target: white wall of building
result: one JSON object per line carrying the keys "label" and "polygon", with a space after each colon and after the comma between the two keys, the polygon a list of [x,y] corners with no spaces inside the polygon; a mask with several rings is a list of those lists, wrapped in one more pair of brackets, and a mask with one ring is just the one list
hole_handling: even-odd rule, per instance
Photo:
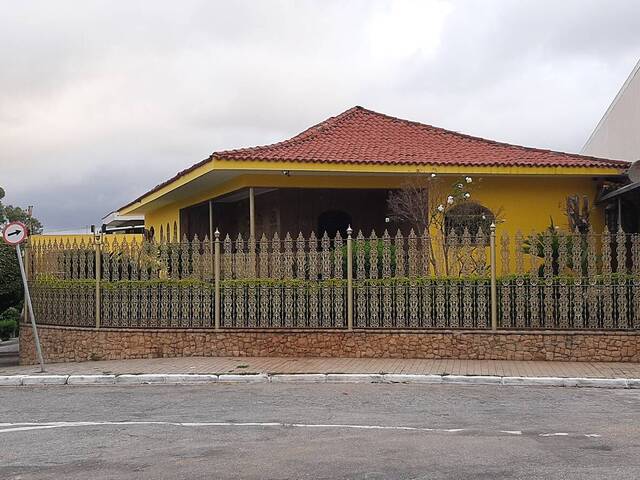
{"label": "white wall of building", "polygon": [[634,161],[640,159],[640,61],[636,66],[616,97],[582,149],[583,154],[606,158]]}

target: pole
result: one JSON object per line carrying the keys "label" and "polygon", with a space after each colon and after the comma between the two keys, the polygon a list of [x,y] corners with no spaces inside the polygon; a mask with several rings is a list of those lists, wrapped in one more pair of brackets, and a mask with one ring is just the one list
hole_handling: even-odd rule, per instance
{"label": "pole", "polygon": [[211,255],[211,266],[212,278],[214,274],[213,272],[215,268],[213,250],[214,252],[214,239],[213,216],[213,199],[208,201],[209,225],[209,236],[208,234],[209,242],[209,247]]}
{"label": "pole", "polygon": [[[25,274],[28,281],[32,274],[30,266],[31,266],[30,257],[30,240],[24,243],[24,254]],[[24,324],[28,322],[29,317],[26,292],[25,291],[23,302],[23,318]]]}
{"label": "pole", "polygon": [[96,233],[95,238],[95,282],[95,328],[98,329],[100,328],[101,318],[101,291],[100,287],[101,275],[101,250],[102,238],[100,233]]}
{"label": "pole", "polygon": [[214,302],[215,304],[214,309],[215,313],[214,322],[214,328],[219,331],[220,327],[220,255],[220,233],[217,229],[214,233],[215,238],[214,247],[214,289],[215,293]]}
{"label": "pole", "polygon": [[254,188],[250,186],[249,191],[249,208],[250,226],[249,224],[250,230],[250,237],[255,239],[255,207]]}
{"label": "pole", "polygon": [[32,326],[34,338],[38,359],[41,368],[41,372],[45,372],[44,361],[34,315],[31,298],[22,257],[22,253],[19,244],[16,245],[16,250],[24,288],[25,295],[29,314]]}
{"label": "pole", "polygon": [[617,203],[617,216],[618,230],[622,230],[622,213],[621,196],[618,196]]}
{"label": "pole", "polygon": [[490,258],[491,280],[491,293],[490,291],[491,299],[491,330],[495,333],[497,330],[497,292],[496,269],[496,226],[493,222],[490,227]]}
{"label": "pole", "polygon": [[349,225],[347,232],[347,326],[348,330],[353,330],[353,256],[352,235],[353,231]]}

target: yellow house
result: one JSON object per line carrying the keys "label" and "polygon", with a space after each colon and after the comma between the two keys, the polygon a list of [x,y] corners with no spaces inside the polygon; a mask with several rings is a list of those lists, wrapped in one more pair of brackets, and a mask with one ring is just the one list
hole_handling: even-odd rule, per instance
{"label": "yellow house", "polygon": [[594,205],[604,184],[619,179],[628,167],[627,162],[518,146],[471,136],[378,113],[357,106],[307,129],[290,139],[270,145],[216,152],[204,160],[186,169],[118,210],[121,215],[144,214],[147,231],[157,240],[187,236],[210,237],[216,227],[225,235],[278,235],[327,231],[331,234],[346,230],[347,224],[368,234],[373,228],[380,234],[385,227],[391,231],[400,226],[389,220],[388,195],[420,175],[436,175],[452,181],[469,176],[473,182],[472,201],[493,212],[500,211],[501,229],[507,232],[542,230],[549,227],[551,217],[556,225],[567,226],[565,207],[567,197],[573,195],[588,196],[592,207],[591,222],[597,229],[603,226],[605,214]]}

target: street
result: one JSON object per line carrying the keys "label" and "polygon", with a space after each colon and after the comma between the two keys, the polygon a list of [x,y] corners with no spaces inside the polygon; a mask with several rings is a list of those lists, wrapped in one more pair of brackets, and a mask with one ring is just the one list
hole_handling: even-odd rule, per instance
{"label": "street", "polygon": [[640,477],[640,391],[623,390],[478,386],[349,384],[297,385],[285,384],[213,385],[204,386],[72,387],[7,387],[0,389],[0,478],[11,479],[257,478],[335,478],[356,479],[403,478],[447,479],[468,478],[538,478],[588,479],[600,478],[635,479]]}

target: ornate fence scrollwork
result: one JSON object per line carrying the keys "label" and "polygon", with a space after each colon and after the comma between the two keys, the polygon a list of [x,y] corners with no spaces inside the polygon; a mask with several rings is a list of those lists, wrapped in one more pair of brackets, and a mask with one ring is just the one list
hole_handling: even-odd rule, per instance
{"label": "ornate fence scrollwork", "polygon": [[[38,322],[60,325],[94,326],[96,291],[100,291],[100,326],[135,328],[213,328],[215,311],[213,242],[207,237],[179,240],[174,236],[161,243],[114,237],[96,251],[92,240],[56,241],[42,240],[30,246],[28,267],[35,311]],[[526,235],[501,233],[498,244],[497,304],[500,328],[509,329],[640,329],[640,238],[638,234],[546,231]],[[442,235],[414,232],[377,235],[374,231],[366,238],[360,230],[352,243],[354,329],[406,329],[429,328],[490,329],[491,308],[489,266],[489,232],[465,230]],[[220,328],[346,328],[348,315],[347,252],[344,237],[338,231],[334,237],[316,233],[253,238],[223,236],[220,254]],[[101,287],[96,289],[96,272]]]}

